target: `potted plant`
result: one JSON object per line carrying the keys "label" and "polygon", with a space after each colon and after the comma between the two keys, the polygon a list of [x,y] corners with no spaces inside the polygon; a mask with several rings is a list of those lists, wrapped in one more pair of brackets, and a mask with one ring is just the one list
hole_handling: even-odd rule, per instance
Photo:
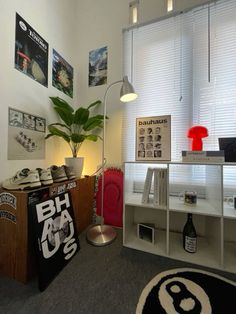
{"label": "potted plant", "polygon": [[78,153],[81,146],[84,141],[88,140],[96,142],[99,138],[103,139],[98,135],[93,132],[103,127],[103,115],[98,114],[92,116],[90,109],[95,107],[101,104],[100,99],[90,104],[87,108],[81,107],[75,110],[64,100],[58,97],[50,97],[51,100],[54,106],[54,109],[58,114],[63,123],[53,123],[48,126],[48,132],[49,132],[45,138],[47,139],[53,136],[61,137],[63,139],[69,144],[72,153],[72,157],[66,157],[65,160],[66,165],[73,167],[77,177],[80,177],[82,172],[84,157],[78,157]]}

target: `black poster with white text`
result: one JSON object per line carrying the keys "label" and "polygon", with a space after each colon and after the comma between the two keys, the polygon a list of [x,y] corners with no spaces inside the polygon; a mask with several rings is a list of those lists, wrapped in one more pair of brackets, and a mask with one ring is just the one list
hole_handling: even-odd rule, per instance
{"label": "black poster with white text", "polygon": [[48,86],[48,43],[27,23],[20,15],[16,13],[15,39],[15,68],[29,77],[38,82],[46,87]]}
{"label": "black poster with white text", "polygon": [[36,203],[29,204],[29,210],[30,222],[32,225],[35,246],[37,254],[38,262],[39,290],[43,291],[55,277],[75,255],[80,248],[78,236],[74,220],[72,204],[71,202],[69,193],[65,193]]}

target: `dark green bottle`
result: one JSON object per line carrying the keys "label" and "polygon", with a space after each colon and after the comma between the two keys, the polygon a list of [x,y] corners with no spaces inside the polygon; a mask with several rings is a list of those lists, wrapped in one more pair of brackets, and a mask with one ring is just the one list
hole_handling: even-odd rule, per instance
{"label": "dark green bottle", "polygon": [[183,247],[187,252],[191,253],[195,253],[197,250],[197,235],[196,230],[194,226],[191,213],[188,213],[187,220],[183,230]]}

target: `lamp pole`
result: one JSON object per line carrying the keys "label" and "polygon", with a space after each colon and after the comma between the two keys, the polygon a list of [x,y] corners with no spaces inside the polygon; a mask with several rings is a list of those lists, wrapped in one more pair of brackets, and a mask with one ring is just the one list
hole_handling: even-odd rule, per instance
{"label": "lamp pole", "polygon": [[107,96],[108,92],[112,86],[116,85],[116,84],[124,82],[121,79],[110,84],[107,88],[104,95],[103,102],[103,107],[104,105],[103,112],[103,132],[102,151],[102,188],[101,207],[101,212],[102,223],[103,225],[104,216],[103,218],[104,210],[104,173],[106,161],[105,152],[105,143],[106,125],[106,120],[107,102]]}
{"label": "lamp pole", "polygon": [[103,102],[103,126],[102,161],[102,168],[101,199],[101,224],[92,226],[88,231],[86,237],[87,235],[87,241],[92,244],[96,246],[102,246],[110,244],[117,236],[116,232],[113,227],[104,224],[104,170],[106,162],[105,153],[105,144],[106,122],[107,95],[111,87],[119,83],[123,83],[121,88],[120,97],[121,101],[126,102],[132,101],[137,98],[137,96],[134,91],[133,86],[129,82],[126,75],[123,80],[119,80],[112,83],[108,86],[105,92]]}

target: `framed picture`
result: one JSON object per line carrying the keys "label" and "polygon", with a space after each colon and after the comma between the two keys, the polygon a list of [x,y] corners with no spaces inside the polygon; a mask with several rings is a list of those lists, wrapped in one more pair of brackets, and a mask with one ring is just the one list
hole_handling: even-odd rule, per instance
{"label": "framed picture", "polygon": [[70,97],[73,98],[73,67],[54,49],[53,49],[52,70],[52,85],[59,90]]}
{"label": "framed picture", "polygon": [[154,244],[155,238],[155,225],[151,223],[138,223],[137,226],[137,234],[138,238],[142,239],[143,240],[147,241],[153,244]]}
{"label": "framed picture", "polygon": [[136,161],[146,161],[171,160],[171,115],[166,115],[164,116],[158,116],[138,118],[136,120]]}
{"label": "framed picture", "polygon": [[45,144],[46,122],[46,118],[38,116],[9,107],[8,124],[8,160],[28,160],[45,159]]}
{"label": "framed picture", "polygon": [[107,84],[107,79],[108,59],[108,50],[107,46],[93,50],[89,52],[89,75],[88,79],[89,87],[102,85]]}
{"label": "framed picture", "polygon": [[15,69],[46,87],[48,87],[48,43],[44,40],[40,34],[35,31],[18,13],[16,13],[15,28]]}
{"label": "framed picture", "polygon": [[219,149],[224,151],[225,161],[226,162],[236,162],[236,138],[234,137],[231,137],[227,138],[218,138],[219,145]]}

